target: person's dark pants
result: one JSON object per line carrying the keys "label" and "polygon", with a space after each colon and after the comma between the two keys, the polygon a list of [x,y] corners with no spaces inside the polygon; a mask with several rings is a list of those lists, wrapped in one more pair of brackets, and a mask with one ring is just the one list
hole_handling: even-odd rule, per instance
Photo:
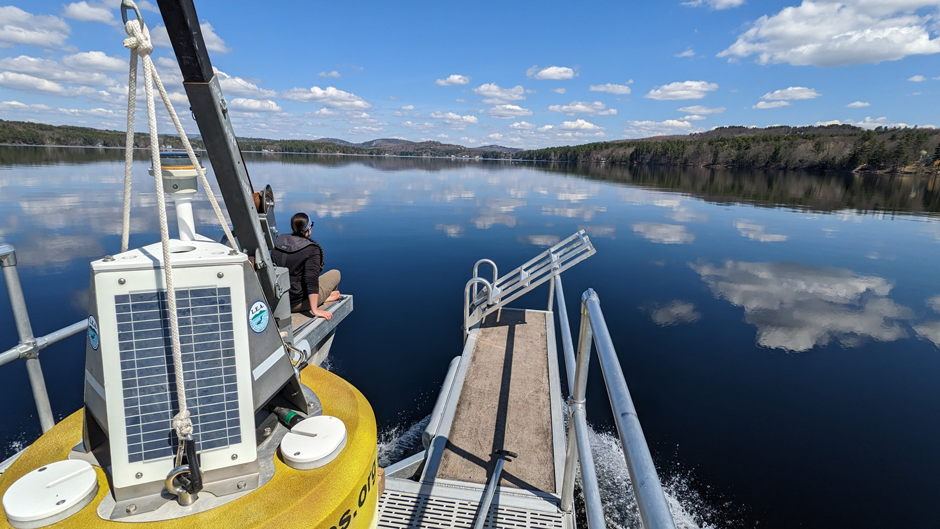
{"label": "person's dark pants", "polygon": [[[323,305],[332,292],[336,290],[341,279],[341,273],[337,270],[333,269],[319,275],[318,308]],[[291,312],[304,312],[312,310],[308,298],[302,302],[291,307]]]}

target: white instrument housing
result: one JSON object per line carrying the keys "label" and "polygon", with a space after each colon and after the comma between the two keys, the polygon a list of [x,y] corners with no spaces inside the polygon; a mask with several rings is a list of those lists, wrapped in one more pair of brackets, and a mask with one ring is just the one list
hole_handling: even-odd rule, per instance
{"label": "white instrument housing", "polygon": [[[115,497],[120,500],[122,488],[131,495],[162,483],[174,466],[177,441],[171,422],[178,409],[161,243],[157,243],[92,263],[93,314],[98,327],[88,334],[85,395],[86,409],[103,429],[108,440]],[[257,459],[249,350],[249,322],[245,315],[246,300],[244,270],[247,257],[215,242],[171,240],[171,253],[187,402],[191,414],[203,473],[251,463]]]}

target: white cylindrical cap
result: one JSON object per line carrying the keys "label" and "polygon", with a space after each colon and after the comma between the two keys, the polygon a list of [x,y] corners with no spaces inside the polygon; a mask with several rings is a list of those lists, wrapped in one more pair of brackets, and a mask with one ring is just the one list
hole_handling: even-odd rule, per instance
{"label": "white cylindrical cap", "polygon": [[4,495],[2,501],[3,507],[10,525],[18,529],[34,529],[55,523],[64,519],[79,511],[91,502],[98,490],[98,480],[94,467],[85,461],[73,460],[66,460],[52,463],[28,473],[11,485]]}
{"label": "white cylindrical cap", "polygon": [[346,444],[347,438],[347,433],[345,425],[341,419],[330,416],[322,415],[303,420],[292,428],[290,432],[285,435],[280,445],[281,454],[285,463],[292,468],[300,470],[308,470],[323,466],[334,460],[342,451]]}

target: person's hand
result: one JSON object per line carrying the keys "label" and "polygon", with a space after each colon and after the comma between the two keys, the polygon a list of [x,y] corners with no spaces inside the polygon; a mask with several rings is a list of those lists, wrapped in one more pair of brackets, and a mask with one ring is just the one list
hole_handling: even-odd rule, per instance
{"label": "person's hand", "polygon": [[311,312],[317,317],[324,318],[325,320],[330,321],[332,317],[333,316],[331,312],[322,310],[315,309]]}

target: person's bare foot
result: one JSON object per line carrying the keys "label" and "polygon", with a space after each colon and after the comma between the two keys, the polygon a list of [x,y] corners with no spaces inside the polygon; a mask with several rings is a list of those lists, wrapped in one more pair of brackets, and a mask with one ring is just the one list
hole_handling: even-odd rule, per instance
{"label": "person's bare foot", "polygon": [[329,302],[338,300],[341,296],[340,291],[336,290],[330,294],[326,301]]}

